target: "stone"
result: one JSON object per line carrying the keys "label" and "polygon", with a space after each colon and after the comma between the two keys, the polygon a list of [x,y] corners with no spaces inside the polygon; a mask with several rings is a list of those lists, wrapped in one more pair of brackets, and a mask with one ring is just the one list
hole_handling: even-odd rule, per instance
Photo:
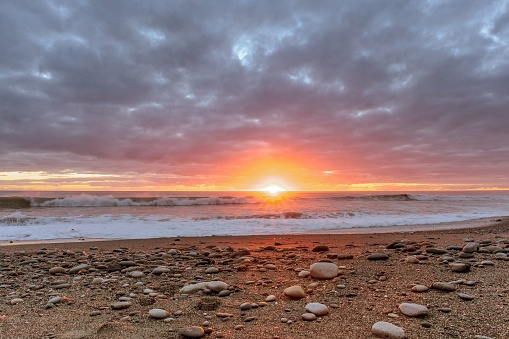
{"label": "stone", "polygon": [[332,279],[336,277],[339,273],[339,270],[337,265],[333,263],[322,262],[318,262],[311,265],[310,270],[311,275],[313,278],[320,279]]}
{"label": "stone", "polygon": [[420,263],[419,258],[418,260],[416,256],[408,256],[405,260],[406,263],[416,264]]}
{"label": "stone", "polygon": [[297,285],[292,286],[287,288],[283,291],[284,295],[285,295],[293,299],[301,299],[306,297],[306,294],[304,290],[301,286]]}
{"label": "stone", "polygon": [[417,317],[427,315],[429,311],[427,307],[419,304],[409,303],[403,303],[399,305],[399,310],[405,315],[411,317]]}
{"label": "stone", "polygon": [[420,293],[425,292],[429,290],[429,287],[424,285],[414,285],[411,289],[412,292]]}
{"label": "stone", "polygon": [[305,278],[303,277],[308,277],[311,273],[312,272],[305,270],[303,270],[298,273],[298,277]]}
{"label": "stone", "polygon": [[87,270],[91,267],[87,264],[82,264],[78,265],[73,267],[74,268],[69,269],[69,273],[74,274],[72,273],[77,273],[82,270]]}
{"label": "stone", "polygon": [[164,319],[169,317],[170,315],[166,310],[162,309],[152,309],[150,310],[149,311],[149,316],[155,319]]}
{"label": "stone", "polygon": [[240,306],[240,309],[244,311],[249,310],[253,309],[252,308],[252,304],[247,302],[244,303],[243,302]]}
{"label": "stone", "polygon": [[427,253],[436,254],[440,255],[441,254],[445,254],[449,252],[445,249],[441,248],[437,248],[433,247],[434,248],[427,248],[426,251]]}
{"label": "stone", "polygon": [[447,292],[451,292],[456,290],[456,286],[453,285],[453,284],[445,282],[436,282],[432,284],[432,288],[435,289]]}
{"label": "stone", "polygon": [[205,336],[205,332],[203,328],[198,326],[192,326],[188,327],[182,328],[178,330],[178,334],[184,337],[189,338],[201,338]]}
{"label": "stone", "polygon": [[319,245],[315,247],[314,247],[312,251],[315,252],[325,252],[329,251],[329,247],[325,245]]}
{"label": "stone", "polygon": [[317,316],[315,314],[311,313],[305,313],[302,315],[302,319],[306,321],[313,321],[317,319]]}
{"label": "stone", "polygon": [[317,316],[323,316],[329,313],[329,310],[327,306],[323,304],[319,303],[308,303],[305,307],[306,311],[307,311],[316,315]]}
{"label": "stone", "polygon": [[129,273],[130,276],[134,278],[140,278],[144,276],[145,274],[143,272],[139,271],[133,271]]}
{"label": "stone", "polygon": [[66,273],[66,269],[65,269],[61,267],[54,267],[50,269],[49,268],[49,273],[53,275],[58,274],[64,274]]}
{"label": "stone", "polygon": [[406,338],[405,332],[402,328],[395,325],[391,323],[381,321],[373,324],[372,329],[372,334],[379,338],[398,339],[402,339]]}
{"label": "stone", "polygon": [[459,293],[458,295],[462,300],[469,301],[473,300],[475,297],[472,295],[464,293]]}
{"label": "stone", "polygon": [[270,295],[266,297],[265,301],[267,302],[271,302],[276,301],[276,296],[274,295]]}
{"label": "stone", "polygon": [[219,269],[215,267],[210,267],[206,269],[205,272],[207,274],[211,274],[218,273],[219,271]]}
{"label": "stone", "polygon": [[173,271],[168,268],[164,267],[157,267],[153,269],[151,273],[155,275],[160,275],[164,273],[170,273]]}
{"label": "stone", "polygon": [[479,247],[479,243],[475,242],[468,242],[463,246],[462,251],[466,253],[473,253],[478,251]]}
{"label": "stone", "polygon": [[385,260],[389,259],[389,256],[387,254],[381,253],[372,253],[372,254],[368,256],[368,260]]}
{"label": "stone", "polygon": [[462,273],[466,273],[470,271],[470,264],[466,263],[453,262],[455,263],[450,263],[449,266],[450,267],[452,272]]}
{"label": "stone", "polygon": [[227,289],[229,287],[227,283],[220,281],[213,281],[205,283],[206,288],[217,293]]}
{"label": "stone", "polygon": [[111,308],[114,310],[119,310],[129,308],[132,304],[131,302],[123,301],[119,301],[121,302],[116,302],[111,305]]}

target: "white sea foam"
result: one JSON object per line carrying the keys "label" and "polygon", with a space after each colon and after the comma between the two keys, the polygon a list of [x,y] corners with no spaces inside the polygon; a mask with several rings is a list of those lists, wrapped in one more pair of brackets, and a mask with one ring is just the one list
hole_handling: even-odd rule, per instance
{"label": "white sea foam", "polygon": [[432,224],[499,216],[493,213],[485,213],[429,215],[368,215],[360,213],[352,216],[340,218],[290,219],[283,218],[265,219],[256,218],[248,219],[217,219],[195,220],[187,218],[179,218],[171,219],[154,216],[141,217],[126,215],[104,215],[92,217],[31,217],[19,215],[10,219],[20,221],[3,223],[7,218],[0,219],[0,240],[33,240],[79,238],[129,239],[186,236],[239,235],[290,234],[335,232],[347,229],[409,225]]}

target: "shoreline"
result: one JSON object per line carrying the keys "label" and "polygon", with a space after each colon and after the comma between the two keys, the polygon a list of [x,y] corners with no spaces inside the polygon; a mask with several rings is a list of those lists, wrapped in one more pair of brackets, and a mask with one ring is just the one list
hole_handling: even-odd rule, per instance
{"label": "shoreline", "polygon": [[233,235],[214,235],[192,236],[178,236],[143,238],[71,238],[26,240],[0,240],[0,247],[32,245],[55,244],[70,244],[103,242],[148,241],[168,240],[174,238],[198,238],[200,239],[233,237],[231,238],[244,237],[267,237],[329,235],[362,235],[410,233],[444,231],[457,231],[495,226],[499,223],[505,221],[509,221],[509,216],[497,216],[495,217],[488,217],[459,221],[430,224],[405,225],[397,226],[384,226],[362,227],[339,229],[324,230],[319,233],[315,232],[305,233],[289,233]]}

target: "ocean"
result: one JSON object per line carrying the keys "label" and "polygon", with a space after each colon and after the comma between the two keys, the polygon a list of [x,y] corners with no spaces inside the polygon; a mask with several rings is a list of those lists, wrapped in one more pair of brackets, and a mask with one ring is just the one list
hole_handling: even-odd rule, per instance
{"label": "ocean", "polygon": [[393,226],[398,227],[461,221],[509,215],[509,191],[423,192],[284,192],[274,195],[264,192],[47,192],[0,191],[0,241],[28,241],[70,239],[130,239],[164,237],[230,235],[253,235],[355,232],[368,228]]}

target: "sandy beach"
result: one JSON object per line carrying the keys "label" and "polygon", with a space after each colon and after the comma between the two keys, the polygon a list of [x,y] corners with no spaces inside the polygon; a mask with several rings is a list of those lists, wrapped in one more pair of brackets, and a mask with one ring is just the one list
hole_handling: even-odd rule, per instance
{"label": "sandy beach", "polygon": [[85,241],[59,243],[3,244],[0,248],[0,338],[183,338],[188,337],[225,338],[381,338],[509,338],[509,288],[509,217],[503,217],[446,227],[399,229],[406,232],[349,234],[318,234],[263,236],[227,236],[164,238],[139,240]]}

